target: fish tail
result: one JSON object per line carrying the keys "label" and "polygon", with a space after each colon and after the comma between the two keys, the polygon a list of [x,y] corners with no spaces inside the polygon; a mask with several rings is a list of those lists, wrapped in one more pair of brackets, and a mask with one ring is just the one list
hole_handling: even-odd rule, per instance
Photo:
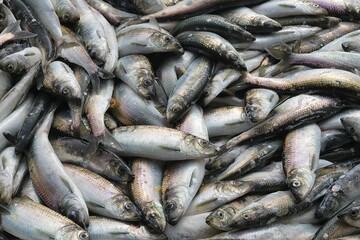
{"label": "fish tail", "polygon": [[105,79],[103,80],[110,79],[111,79],[115,77],[113,74],[103,69],[99,68],[97,72],[94,73],[89,75],[92,86],[92,87],[96,93],[98,93],[100,89],[100,79]]}
{"label": "fish tail", "polygon": [[272,71],[271,76],[274,76],[282,72],[291,66],[290,62],[289,64],[289,59],[292,53],[290,51],[278,49],[274,49],[268,48],[270,49],[266,49],[266,50],[273,58],[281,60]]}

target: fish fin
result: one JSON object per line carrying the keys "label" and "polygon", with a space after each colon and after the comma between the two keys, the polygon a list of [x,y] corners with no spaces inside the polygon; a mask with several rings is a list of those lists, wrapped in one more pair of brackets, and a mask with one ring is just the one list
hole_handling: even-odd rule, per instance
{"label": "fish fin", "polygon": [[99,93],[100,89],[100,81],[98,73],[93,73],[95,74],[90,74],[89,76],[91,83],[92,89],[96,92],[94,93]]}
{"label": "fish fin", "polygon": [[12,213],[10,211],[5,205],[1,204],[0,205],[0,214],[3,215],[9,215]]}
{"label": "fish fin", "polygon": [[89,201],[86,201],[86,205],[90,208],[103,209],[105,209],[105,207],[97,203]]}
{"label": "fish fin", "polygon": [[296,8],[296,6],[290,4],[282,3],[283,4],[278,4],[279,7],[290,8]]}
{"label": "fish fin", "polygon": [[284,71],[292,65],[289,62],[289,57],[290,57],[292,53],[289,51],[278,49],[268,48],[270,49],[265,49],[271,56],[277,59],[281,59],[281,60],[275,67],[270,74],[270,76],[274,76]]}
{"label": "fish fin", "polygon": [[14,40],[18,40],[23,39],[33,38],[37,36],[38,35],[30,32],[22,31],[18,31],[20,32],[15,32],[14,34],[15,36]]}
{"label": "fish fin", "polygon": [[115,78],[114,74],[107,71],[103,69],[99,69],[97,73],[97,76],[98,74],[99,78],[104,79],[110,79]]}
{"label": "fish fin", "polygon": [[264,77],[267,73],[267,71],[271,65],[267,64],[268,65],[263,65],[258,68],[259,73],[259,77]]}
{"label": "fish fin", "polygon": [[291,52],[287,52],[289,51],[273,48],[265,48],[265,49],[268,53],[269,54],[274,58],[279,60],[286,59],[291,55]]}
{"label": "fish fin", "polygon": [[92,157],[96,152],[98,148],[99,142],[97,138],[95,137],[93,137],[93,138],[89,140],[85,140],[84,139],[84,143],[86,141],[87,146],[85,152],[85,154],[83,158],[86,161],[90,160]]}
{"label": "fish fin", "polygon": [[72,194],[74,194],[73,190],[70,184],[67,179],[63,178],[65,177],[60,176],[60,178],[64,184]]}
{"label": "fish fin", "polygon": [[292,52],[297,53],[299,53],[302,41],[301,37],[300,39],[296,41],[293,47]]}
{"label": "fish fin", "polygon": [[16,143],[16,137],[9,132],[7,131],[5,132],[3,132],[3,134],[7,141],[8,141],[13,145],[17,144]]}
{"label": "fish fin", "polygon": [[235,95],[232,91],[228,89],[223,89],[225,90],[221,91],[229,96],[235,96]]}
{"label": "fish fin", "polygon": [[135,42],[134,42],[130,44],[138,47],[145,47],[148,45],[146,44]]}
{"label": "fish fin", "polygon": [[178,80],[183,74],[184,74],[185,70],[186,69],[182,68],[175,66],[174,71],[175,69],[175,73],[177,77]]}
{"label": "fish fin", "polygon": [[154,26],[159,30],[162,30],[159,24],[156,19],[157,18],[151,17],[149,17],[149,24],[153,25]]}
{"label": "fish fin", "polygon": [[101,142],[102,146],[108,150],[109,150],[114,153],[117,154],[122,151],[123,147],[122,149],[121,143],[118,142],[107,128],[105,129],[105,133],[102,137],[98,138],[100,144]]}
{"label": "fish fin", "polygon": [[179,152],[181,151],[181,149],[177,147],[173,148],[172,148],[168,146],[160,145],[159,147],[165,150]]}

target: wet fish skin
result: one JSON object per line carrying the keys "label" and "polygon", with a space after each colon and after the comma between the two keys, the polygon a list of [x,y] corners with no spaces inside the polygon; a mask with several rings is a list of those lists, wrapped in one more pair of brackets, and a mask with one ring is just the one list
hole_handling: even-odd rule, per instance
{"label": "wet fish skin", "polygon": [[44,205],[42,200],[41,199],[38,194],[37,194],[31,179],[30,176],[29,176],[24,179],[24,183],[22,185],[20,193],[18,194],[20,198],[21,197],[28,198],[37,203]]}
{"label": "wet fish skin", "polygon": [[118,36],[118,45],[119,57],[134,54],[147,54],[157,52],[171,52],[183,54],[184,50],[178,40],[168,33],[157,29],[149,28],[137,28],[126,31]]}
{"label": "wet fish skin", "polygon": [[143,14],[148,14],[155,13],[162,10],[166,8],[166,5],[160,0],[147,0],[143,1],[137,0],[131,0],[131,2],[138,11]]}
{"label": "wet fish skin", "polygon": [[333,116],[329,118],[319,122],[319,126],[322,131],[338,129],[341,130],[345,130],[343,124],[342,124],[340,119],[342,118],[353,117],[360,117],[360,112],[358,109],[354,108],[351,108],[341,111]]}
{"label": "wet fish skin", "polygon": [[125,221],[138,221],[141,213],[128,197],[116,186],[109,181],[105,179],[93,172],[81,167],[69,164],[63,164],[65,170],[69,176],[78,186],[90,211],[99,215],[102,216],[113,218]]}
{"label": "wet fish skin", "polygon": [[[285,131],[284,126],[288,132],[289,131],[306,123],[310,123],[321,119],[336,113],[344,106],[339,99],[336,99],[323,96],[301,94],[299,95],[288,99],[274,109],[274,115],[250,129],[231,139],[222,147],[224,152],[239,144],[251,140],[256,140],[259,136],[264,137],[274,135],[277,131],[277,133]],[[291,113],[292,118],[284,112]]]}
{"label": "wet fish skin", "polygon": [[281,24],[282,26],[297,25],[303,25],[318,26],[324,29],[325,28],[329,28],[335,26],[342,21],[341,20],[340,18],[332,17],[324,17],[316,16],[318,17],[308,16],[298,16],[296,17],[295,17],[274,18],[274,20]]}
{"label": "wet fish skin", "polygon": [[321,131],[317,124],[309,124],[288,133],[285,138],[284,142],[283,161],[284,171],[287,177],[287,183],[298,202],[304,200],[309,193],[311,191],[315,181],[315,174],[314,172],[317,168],[319,159],[321,143]]}
{"label": "wet fish skin", "polygon": [[359,202],[356,200],[354,200],[354,201],[338,213],[337,217],[344,222],[350,225],[355,227],[359,227],[360,226],[359,222],[360,216],[360,211]]}
{"label": "wet fish skin", "polygon": [[130,183],[130,191],[134,202],[139,208],[142,214],[142,218],[145,224],[154,231],[159,233],[164,232],[166,225],[166,220],[164,210],[161,201],[161,185],[163,173],[163,165],[161,162],[148,159],[135,158],[132,162],[131,168],[136,178]]}
{"label": "wet fish skin", "polygon": [[44,78],[41,83],[44,88],[51,91],[57,95],[63,97],[69,101],[81,101],[82,93],[79,85],[71,68],[66,64],[60,61],[54,61],[49,64],[47,71],[44,76]]}
{"label": "wet fish skin", "polygon": [[[16,22],[16,19],[13,14],[10,10],[4,3],[0,4],[0,31],[2,31],[8,26],[11,24]],[[18,27],[17,31],[21,31],[21,29],[22,28]]]}
{"label": "wet fish skin", "polygon": [[360,130],[358,122],[359,118],[355,117],[342,117],[344,118],[340,118],[341,122],[343,125],[348,134],[357,142],[359,142],[360,140]]}
{"label": "wet fish skin", "polygon": [[[47,206],[59,212],[70,219],[84,227],[88,226],[89,222],[89,215],[87,206],[80,191],[73,181],[69,178],[56,154],[53,149],[48,138],[48,136],[56,108],[53,105],[51,110],[44,118],[40,126],[35,134],[31,145],[28,151],[30,175],[36,191]],[[45,152],[47,157],[43,157]]]}
{"label": "wet fish skin", "polygon": [[235,24],[223,17],[218,15],[210,14],[204,14],[197,16],[191,17],[179,22],[173,30],[172,33],[174,35],[186,31],[207,31],[216,33],[226,38],[233,38],[240,39],[246,41],[254,41],[255,39],[250,33],[238,25]]}
{"label": "wet fish skin", "polygon": [[135,92],[128,85],[124,83],[115,83],[114,89],[113,98],[109,109],[116,119],[125,125],[146,125],[169,126],[163,114],[161,114],[152,101],[144,99],[144,98]]}
{"label": "wet fish skin", "polygon": [[1,171],[0,180],[0,201],[3,203],[7,204],[11,202],[13,191],[13,179],[15,175],[21,159],[21,156],[16,156],[15,153],[15,148],[13,147],[8,147],[1,151],[0,156],[1,161],[0,162],[0,173]]}
{"label": "wet fish skin", "polygon": [[252,89],[247,91],[245,95],[245,103],[246,101],[245,109],[245,113],[248,119],[252,122],[257,123],[255,122],[260,122],[266,118],[271,111],[279,101],[279,97],[277,93],[273,91],[266,89],[262,89],[258,88],[256,89]]}
{"label": "wet fish skin", "polygon": [[188,67],[185,72],[178,80],[169,98],[166,110],[166,117],[169,123],[175,123],[181,119],[186,113],[189,109],[199,98],[209,79],[213,68],[213,64],[211,60],[206,57],[197,57]]}
{"label": "wet fish skin", "polygon": [[142,224],[134,224],[130,222],[119,221],[114,219],[101,217],[97,216],[90,216],[90,223],[87,229],[90,235],[92,240],[101,240],[105,239],[110,240],[116,240],[120,238],[125,238],[131,240],[136,240],[134,239],[143,240],[163,240],[167,239],[165,235],[161,233],[155,233],[151,231]]}
{"label": "wet fish skin", "polygon": [[258,13],[254,11],[250,8],[245,7],[241,7],[236,9],[221,11],[220,15],[226,18],[247,30],[252,33],[265,33],[274,32],[278,31],[282,29],[282,25],[270,18],[264,15]]}
{"label": "wet fish skin", "polygon": [[360,52],[360,47],[358,43],[354,41],[346,41],[348,42],[343,42],[342,45],[343,50],[347,52]]}
{"label": "wet fish skin", "polygon": [[[130,156],[135,156],[151,158],[159,160],[165,160],[170,161],[175,160],[198,159],[204,158],[216,155],[218,151],[218,147],[206,140],[174,129],[158,126],[142,125],[144,126],[124,126],[113,130],[112,133],[115,138],[123,146],[123,155]],[[163,139],[169,139],[166,143],[161,140]],[[152,135],[156,132],[157,136]]]}
{"label": "wet fish skin", "polygon": [[114,73],[116,77],[120,79],[126,83],[136,92],[145,98],[150,99],[154,94],[154,79],[155,77],[153,72],[151,63],[147,57],[143,55],[128,55],[118,59]]}
{"label": "wet fish skin", "polygon": [[51,239],[67,239],[86,240],[90,239],[89,233],[85,231],[79,226],[70,220],[50,209],[27,198],[14,198],[9,206],[11,215],[2,215],[1,217],[3,229],[17,237],[30,240]]}
{"label": "wet fish skin", "polygon": [[65,24],[68,23],[73,23],[73,24],[80,20],[80,16],[78,11],[75,7],[71,2],[70,0],[50,0],[58,17],[60,22]]}
{"label": "wet fish skin", "polygon": [[179,34],[176,37],[184,48],[188,50],[194,51],[198,53],[203,54],[211,58],[215,58],[223,61],[238,70],[243,71],[247,70],[244,60],[242,58],[232,45],[225,39],[215,33],[200,31],[187,31]]}
{"label": "wet fish skin", "polygon": [[90,170],[102,176],[115,181],[125,182],[129,182],[133,180],[134,176],[130,169],[124,161],[119,157],[111,152],[106,150],[101,147],[92,155],[90,159],[85,157],[84,156],[89,147],[89,143],[82,141],[82,140],[70,137],[62,137],[50,141],[55,152],[59,158],[63,163],[68,163],[78,165],[85,168]]}
{"label": "wet fish skin", "polygon": [[57,47],[61,45],[62,44],[64,40],[61,32],[61,28],[58,16],[56,14],[53,5],[51,4],[51,0],[46,0],[41,2],[29,0],[23,0],[24,4],[26,4],[32,12],[34,15],[49,33],[55,43]]}
{"label": "wet fish skin", "polygon": [[34,66],[39,62],[41,61],[41,52],[38,48],[34,47],[30,47],[24,49],[20,51],[9,55],[5,57],[0,60],[0,69],[4,71],[6,71],[13,74],[19,74],[29,70],[30,68]]}
{"label": "wet fish skin", "polygon": [[357,191],[357,187],[359,184],[358,175],[357,175],[360,168],[360,165],[357,165],[349,171],[342,176],[339,177],[328,189],[324,197],[317,210],[315,215],[317,218],[324,219],[334,216],[336,212],[350,203],[354,200],[359,196],[359,192]]}
{"label": "wet fish skin", "polygon": [[330,130],[322,131],[321,136],[321,153],[328,152],[335,149],[339,148],[353,141],[351,137],[349,136],[345,130],[340,130],[334,129],[336,130]]}

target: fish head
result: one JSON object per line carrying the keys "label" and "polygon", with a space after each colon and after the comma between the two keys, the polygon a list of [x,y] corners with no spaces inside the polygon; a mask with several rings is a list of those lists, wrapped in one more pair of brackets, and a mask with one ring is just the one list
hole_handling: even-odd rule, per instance
{"label": "fish head", "polygon": [[51,90],[56,94],[61,96],[68,100],[73,101],[81,101],[82,97],[82,93],[81,88],[76,79],[77,78],[73,79],[73,76],[66,74],[59,76],[55,76],[55,79],[53,79],[54,83]]}
{"label": "fish head", "polygon": [[3,71],[8,72],[12,74],[18,74],[24,71],[26,68],[25,64],[27,60],[25,56],[18,54],[13,54],[9,55],[0,60],[0,69]]}
{"label": "fish head", "polygon": [[165,193],[165,198],[164,207],[166,218],[169,224],[174,225],[176,225],[184,214],[190,202],[189,189],[187,186],[178,186],[176,187],[171,189]]}
{"label": "fish head", "polygon": [[149,100],[154,94],[154,75],[149,70],[145,69],[140,69],[136,72],[137,84],[137,89],[140,94],[145,98]]}
{"label": "fish head", "polygon": [[265,210],[261,204],[252,204],[247,207],[246,207],[241,210],[240,209],[239,217],[237,217],[235,221],[231,221],[233,222],[228,226],[231,228],[240,228],[244,226],[250,226],[255,225],[260,222],[260,221],[262,214]]}
{"label": "fish head", "polygon": [[358,118],[354,117],[341,117],[340,120],[345,129],[348,134],[353,137],[353,139],[357,141],[357,142],[360,141],[359,128],[358,122]]}
{"label": "fish head", "polygon": [[360,1],[358,0],[345,0],[344,2],[346,6],[346,7],[351,14],[358,17],[360,14]]}
{"label": "fish head", "polygon": [[63,215],[67,217],[71,220],[80,225],[81,227],[86,228],[89,224],[89,215],[88,210],[85,203],[79,197],[74,194],[68,194],[61,202],[61,204],[59,208],[59,212]]}
{"label": "fish head", "polygon": [[66,225],[59,230],[56,234],[54,239],[57,240],[65,239],[88,240],[90,239],[90,237],[89,233],[82,229],[78,226],[74,224],[70,224],[72,225]]}
{"label": "fish head", "polygon": [[183,149],[191,154],[191,155],[204,157],[204,156],[208,157],[215,156],[218,152],[219,151],[219,147],[205,139],[200,138],[190,134],[187,134],[186,136],[180,145],[180,149]]}
{"label": "fish head", "polygon": [[170,123],[174,123],[178,121],[186,112],[188,109],[188,107],[184,100],[181,96],[177,96],[177,97],[170,99],[167,106],[166,113],[166,117],[168,122]]}
{"label": "fish head", "polygon": [[8,16],[5,5],[4,4],[0,4],[0,31],[3,31],[8,25]]}
{"label": "fish head", "polygon": [[108,208],[112,211],[112,213],[118,217],[120,219],[126,221],[136,221],[140,220],[141,214],[139,210],[130,200],[127,196],[123,195],[118,195],[110,199]]}
{"label": "fish head", "polygon": [[231,63],[232,66],[241,71],[246,71],[247,69],[247,68],[244,61],[240,55],[235,49],[231,48],[230,48],[225,44],[221,44],[218,50],[219,51],[219,55],[225,56],[226,60]]}
{"label": "fish head", "polygon": [[62,23],[75,23],[79,21],[80,17],[80,15],[76,8],[69,2],[63,1],[61,1],[56,4],[55,9],[58,15],[59,19]]}
{"label": "fish head", "polygon": [[213,211],[206,219],[206,223],[211,226],[215,228],[224,231],[228,231],[232,229],[229,226],[232,220],[232,216],[236,213],[235,209],[232,207],[227,207],[225,210],[224,208]]}
{"label": "fish head", "polygon": [[164,212],[162,206],[152,201],[147,203],[142,207],[143,209],[143,220],[148,227],[154,231],[159,233],[164,232],[166,225],[166,220]]}
{"label": "fish head", "polygon": [[160,32],[155,32],[150,36],[149,43],[150,45],[165,52],[173,52],[184,53],[184,50],[181,45],[179,41],[171,35]]}
{"label": "fish head", "polygon": [[124,163],[120,161],[119,160],[116,156],[115,159],[109,162],[105,169],[105,172],[112,173],[109,175],[115,175],[119,177],[121,182],[130,182],[134,179],[134,175],[131,171],[129,167]]}
{"label": "fish head", "polygon": [[337,197],[338,195],[342,195],[341,193],[340,186],[335,184],[328,189],[328,190],[326,194],[315,213],[316,218],[322,219],[326,219],[331,218],[334,213],[341,207],[341,203],[339,201]]}
{"label": "fish head", "polygon": [[[262,25],[268,29],[274,32],[279,31],[283,28],[281,24],[271,19],[265,19],[263,20],[262,21]],[[261,18],[259,19],[264,19],[262,18]]]}
{"label": "fish head", "polygon": [[288,177],[288,184],[291,191],[296,199],[300,201],[304,200],[306,197],[310,192],[311,191],[315,181],[316,175],[309,170],[304,168],[298,168],[300,169],[295,169],[292,171]]}
{"label": "fish head", "polygon": [[302,1],[298,1],[298,5],[295,7],[298,7],[302,9],[302,10],[306,12],[306,10],[309,14],[313,13],[316,13],[318,15],[328,15],[328,14],[327,10],[323,8],[315,2],[311,1],[307,1],[301,0]]}
{"label": "fish head", "polygon": [[348,208],[347,208],[339,213],[338,216],[338,218],[344,222],[348,223],[350,225],[354,226],[355,223],[356,225],[356,227],[360,227],[360,206],[356,206]]}
{"label": "fish head", "polygon": [[266,113],[263,109],[260,102],[255,99],[250,99],[250,101],[247,101],[246,104],[245,109],[245,113],[247,117],[251,122],[255,123],[262,120],[266,118],[267,114]]}

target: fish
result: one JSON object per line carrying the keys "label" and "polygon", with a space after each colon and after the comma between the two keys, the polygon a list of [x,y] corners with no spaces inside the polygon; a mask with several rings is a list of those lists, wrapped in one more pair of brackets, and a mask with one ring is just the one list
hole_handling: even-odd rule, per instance
{"label": "fish", "polygon": [[70,0],[50,0],[58,17],[60,22],[64,24],[71,23],[75,23],[80,20],[80,15],[78,11],[75,7],[71,2]]}
{"label": "fish", "polygon": [[[206,140],[187,133],[166,127],[145,125],[140,125],[136,126],[124,126],[113,129],[112,134],[116,140],[120,143],[123,148],[122,151],[123,151],[122,155],[129,156],[135,156],[170,161],[192,159],[200,159],[216,155],[218,151],[218,147]],[[167,139],[167,142],[162,141],[162,139]]]}
{"label": "fish", "polygon": [[[330,97],[313,95],[301,94],[286,100],[281,104],[274,108],[274,115],[268,118],[264,121],[228,141],[222,148],[221,153],[224,149],[228,150],[239,144],[247,141],[254,140],[259,137],[273,136],[274,134],[289,131],[294,128],[311,122],[318,121],[339,111],[340,111],[343,106],[340,101]],[[288,114],[279,114],[287,112]],[[292,117],[287,115],[290,113]],[[309,107],[313,105],[315,107]]]}
{"label": "fish", "polygon": [[343,175],[338,178],[327,190],[324,197],[321,202],[315,214],[316,217],[322,219],[328,219],[335,215],[337,211],[341,209],[349,204],[358,197],[359,193],[358,194],[357,187],[358,183],[357,176],[358,170],[359,172],[360,165],[357,165]]}
{"label": "fish", "polygon": [[161,200],[161,184],[163,176],[163,165],[160,161],[156,161],[148,159],[140,158],[135,158],[131,163],[131,169],[135,176],[135,178],[130,184],[130,192],[133,200],[140,210],[142,214],[142,218],[145,224],[151,229],[155,232],[160,233],[164,232],[166,225],[166,221],[164,209]]}
{"label": "fish", "polygon": [[120,122],[125,125],[147,125],[168,126],[165,116],[157,109],[152,101],[145,99],[130,88],[127,84],[123,83],[115,83],[113,97],[110,104],[110,111],[116,119]]}
{"label": "fish", "polygon": [[165,235],[161,233],[155,233],[149,230],[145,225],[141,224],[135,224],[131,222],[119,221],[114,219],[101,217],[97,216],[90,216],[90,224],[87,230],[92,240],[100,240],[104,239],[111,240],[115,240],[121,238],[131,239],[148,240],[163,240],[167,239]]}
{"label": "fish", "polygon": [[13,180],[16,173],[16,171],[20,163],[21,157],[22,156],[17,156],[15,153],[15,148],[13,147],[8,147],[1,151],[0,156],[1,161],[0,162],[0,170],[1,174],[0,181],[0,202],[5,204],[9,204],[12,198],[13,192]]}
{"label": "fish", "polygon": [[180,21],[172,31],[171,33],[174,35],[186,31],[207,31],[211,32],[216,33],[225,38],[232,38],[239,39],[245,41],[254,41],[255,39],[250,33],[238,25],[232,22],[221,16],[212,14],[205,14],[197,16],[191,17],[184,20]]}
{"label": "fish", "polygon": [[[63,167],[62,164],[54,151],[48,138],[49,131],[54,117],[54,113],[57,106],[53,105],[51,110],[47,113],[35,134],[32,143],[27,152],[30,175],[35,188],[40,197],[48,207],[58,212],[72,220],[84,228],[88,226],[89,222],[89,212],[80,190],[70,178]],[[46,153],[46,157],[44,157],[43,153]]]}
{"label": "fish", "polygon": [[97,148],[96,152],[92,155],[90,159],[85,157],[86,152],[89,147],[89,143],[85,141],[76,138],[68,137],[63,137],[61,138],[54,139],[50,141],[50,142],[56,154],[59,158],[61,162],[68,163],[80,166],[96,173],[102,176],[117,182],[129,182],[133,180],[134,176],[130,169],[124,161],[124,160],[119,157],[115,154],[101,147]]}
{"label": "fish", "polygon": [[282,29],[282,25],[276,21],[264,15],[258,13],[250,8],[246,7],[241,7],[239,8],[231,9],[219,12],[219,14],[234,23],[242,27],[248,31],[252,33],[269,33],[278,31]]}
{"label": "fish", "polygon": [[41,51],[36,47],[30,47],[22,50],[18,52],[13,53],[7,56],[6,56],[0,60],[0,69],[4,71],[6,71],[13,74],[17,74],[28,71],[30,68],[36,65],[41,61],[41,56],[42,58]]}
{"label": "fish", "polygon": [[113,74],[103,69],[96,65],[80,42],[80,40],[75,33],[68,28],[62,26],[62,31],[64,38],[68,45],[73,44],[69,47],[62,47],[58,49],[58,55],[64,59],[70,62],[80,66],[86,70],[90,77],[91,83],[94,90],[98,92],[100,85],[100,79],[109,79],[114,78]]}
{"label": "fish", "polygon": [[271,18],[280,17],[296,16],[307,15],[319,16],[328,14],[327,10],[316,4],[310,1],[294,0],[289,1],[281,0],[276,1],[268,1],[264,3],[258,5],[252,8],[254,11],[267,16]]}
{"label": "fish", "polygon": [[117,61],[116,67],[114,72],[115,76],[123,81],[130,86],[133,90],[146,99],[150,99],[155,95],[154,84],[155,78],[151,63],[147,57],[143,55],[130,55],[119,58]]}
{"label": "fish", "polygon": [[208,57],[200,56],[191,63],[188,67],[184,73],[178,80],[169,98],[166,110],[166,117],[168,122],[172,124],[178,122],[186,113],[189,109],[199,98],[206,85],[209,80],[213,67],[213,63]]}
{"label": "fish", "polygon": [[8,42],[10,41],[17,40],[32,38],[37,37],[37,34],[36,34],[29,32],[21,31],[17,32],[18,27],[19,29],[20,21],[16,21],[16,22],[11,24],[4,29],[0,34],[0,46],[2,46]]}
{"label": "fish", "polygon": [[303,25],[316,26],[320,27],[324,29],[336,26],[338,24],[341,22],[341,19],[336,17],[332,17],[324,16],[323,17],[319,16],[296,16],[294,17],[290,17],[274,18],[274,20],[283,26],[296,25]]}
{"label": "fish", "polygon": [[347,144],[352,142],[352,138],[347,134],[345,130],[340,130],[334,129],[336,130],[326,130],[321,132],[321,148],[320,150],[322,153],[330,151],[341,147]]}
{"label": "fish", "polygon": [[117,186],[111,183],[111,182],[91,171],[81,167],[69,164],[63,164],[65,171],[76,184],[79,188],[90,211],[98,215],[125,221],[139,221],[140,213],[136,206],[132,202]]}
{"label": "fish", "polygon": [[155,13],[162,10],[166,8],[166,6],[163,2],[162,0],[146,0],[142,1],[136,0],[131,0],[131,2],[138,11],[143,14],[148,14]]}
{"label": "fish", "polygon": [[184,48],[186,50],[194,51],[194,52],[202,54],[211,58],[215,58],[224,62],[236,69],[242,71],[248,70],[244,61],[240,55],[236,50],[232,44],[222,37],[215,33],[202,31],[185,31],[175,36],[179,42]]}
{"label": "fish", "polygon": [[322,131],[330,130],[334,130],[336,129],[341,130],[345,130],[343,125],[340,119],[342,118],[353,117],[360,117],[360,112],[358,109],[354,108],[348,108],[350,109],[343,110],[331,117],[319,122],[319,126]]}
{"label": "fish", "polygon": [[[48,208],[25,197],[20,198],[14,198],[8,206],[11,215],[1,215],[2,227],[5,231],[10,233],[15,236],[24,239],[32,240],[39,239],[56,239],[59,235],[63,239],[67,238],[69,239],[86,240],[90,239],[89,233],[84,230],[72,221],[56,212]],[[32,216],[30,221],[29,216]]]}
{"label": "fish", "polygon": [[343,42],[342,45],[343,50],[347,52],[360,52],[359,44],[357,42],[353,41],[349,41],[347,42]]}
{"label": "fish", "polygon": [[31,180],[30,176],[27,176],[24,180],[24,181],[22,185],[21,190],[19,194],[19,197],[26,198],[42,205],[44,205],[43,201],[41,199],[37,193]]}
{"label": "fish", "polygon": [[347,133],[357,142],[359,142],[360,140],[358,121],[358,118],[356,117],[342,117],[344,118],[340,118],[341,122],[343,125]]}
{"label": "fish", "polygon": [[303,201],[310,192],[314,184],[316,176],[314,172],[317,168],[320,154],[321,142],[321,130],[317,124],[309,124],[289,132],[286,136],[284,142],[283,161],[284,171],[287,178],[287,182],[290,190],[298,202]]}
{"label": "fish", "polygon": [[266,119],[266,118],[271,111],[276,105],[279,101],[280,99],[278,94],[272,90],[266,89],[256,88],[258,89],[254,89],[248,90],[245,94],[245,112],[246,116],[250,121],[255,123],[260,122]]}
{"label": "fish", "polygon": [[[5,28],[11,24],[16,22],[16,18],[15,18],[13,13],[10,10],[5,4],[1,3],[0,6],[0,31],[2,32]],[[22,30],[21,29],[20,26],[18,26],[16,31],[18,32]]]}

